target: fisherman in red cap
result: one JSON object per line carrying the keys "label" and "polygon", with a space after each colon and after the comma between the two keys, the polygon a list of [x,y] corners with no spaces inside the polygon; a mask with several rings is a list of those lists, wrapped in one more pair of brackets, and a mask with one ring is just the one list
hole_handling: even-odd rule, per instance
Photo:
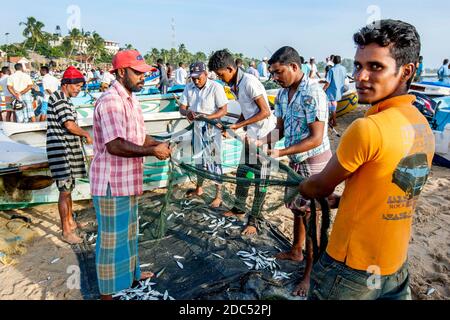
{"label": "fisherman in red cap", "polygon": [[85,163],[82,151],[81,138],[85,138],[87,144],[92,144],[92,139],[88,132],[80,128],[77,124],[77,113],[70,99],[77,96],[80,92],[85,82],[84,78],[80,71],[71,65],[65,72],[61,81],[61,89],[53,93],[49,98],[47,116],[47,155],[52,177],[56,181],[57,187],[60,193],[59,197],[58,208],[61,220],[62,230],[62,239],[66,242],[72,244],[82,243],[82,239],[75,233],[78,226],[73,217],[71,194],[75,186],[75,179],[85,177],[86,175]]}
{"label": "fisherman in red cap", "polygon": [[112,83],[111,88],[102,95],[97,102],[94,113],[94,158],[91,165],[90,176],[90,183],[98,224],[98,236],[96,244],[96,267],[100,294],[103,300],[111,300],[113,294],[128,288],[136,281],[149,278],[153,276],[152,272],[141,273],[138,252],[138,197],[143,193],[143,159],[147,156],[154,156],[161,160],[169,159],[171,151],[168,144],[158,142],[146,134],[141,106],[134,93],[141,91],[144,85],[145,73],[155,69],[146,64],[141,54],[134,50],[127,50],[118,52],[113,59],[113,69],[111,73],[115,74],[117,80]]}

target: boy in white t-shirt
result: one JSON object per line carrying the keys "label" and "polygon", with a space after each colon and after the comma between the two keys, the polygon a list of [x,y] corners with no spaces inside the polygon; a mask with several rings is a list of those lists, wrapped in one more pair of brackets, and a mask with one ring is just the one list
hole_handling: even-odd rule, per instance
{"label": "boy in white t-shirt", "polygon": [[[190,67],[190,73],[192,80],[185,88],[180,100],[180,113],[185,116],[191,121],[195,121],[193,138],[194,146],[194,158],[196,166],[202,169],[219,175],[223,174],[221,163],[222,143],[222,135],[221,130],[212,125],[200,120],[201,117],[210,120],[216,120],[224,117],[227,113],[227,105],[228,101],[223,87],[218,83],[208,79],[208,74],[206,69],[206,65],[202,62],[195,62]],[[188,191],[187,196],[200,196],[204,193],[202,187],[204,179],[198,175],[196,189]],[[221,184],[216,181],[216,194],[215,198],[211,204],[211,208],[218,208],[222,203]]]}
{"label": "boy in white t-shirt", "polygon": [[3,66],[1,72],[2,70],[2,74],[0,78],[0,88],[1,86],[2,90],[0,93],[1,97],[2,95],[2,100],[1,102],[4,106],[4,108],[0,108],[1,110],[2,115],[0,116],[0,120],[8,122],[13,121],[15,120],[10,117],[15,116],[12,109],[11,103],[13,99],[12,95],[9,91],[7,81],[8,83],[8,79],[11,74],[9,67]]}
{"label": "boy in white t-shirt", "polygon": [[[242,128],[247,128],[247,136],[240,163],[237,172],[237,178],[254,177],[257,179],[267,179],[268,177],[263,177],[264,169],[261,162],[256,155],[256,149],[247,141],[261,139],[268,135],[276,126],[276,119],[270,109],[266,92],[264,87],[261,83],[255,76],[242,72],[236,65],[232,55],[227,50],[222,50],[214,53],[210,59],[208,66],[210,70],[215,72],[220,79],[228,84],[235,95],[241,107],[241,115],[236,124],[230,126],[230,130],[236,130]],[[255,185],[255,196],[252,208],[247,225],[243,232],[244,235],[252,235],[257,233],[258,226],[258,222],[261,218],[262,207],[265,196],[265,187],[261,184]],[[249,191],[249,185],[238,184],[236,190],[236,201],[235,206],[228,212],[224,214],[227,216],[234,216],[243,217],[246,213],[241,209],[245,208],[246,201]]]}
{"label": "boy in white t-shirt", "polygon": [[49,67],[45,66],[41,66],[40,72],[42,77],[42,84],[44,92],[44,98],[41,107],[41,111],[39,116],[39,121],[46,121],[49,97],[60,88],[60,81],[55,77],[51,75],[49,71]]}

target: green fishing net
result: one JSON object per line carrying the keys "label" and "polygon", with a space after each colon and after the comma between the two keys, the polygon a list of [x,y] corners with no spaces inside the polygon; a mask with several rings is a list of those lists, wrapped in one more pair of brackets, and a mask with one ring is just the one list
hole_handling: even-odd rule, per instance
{"label": "green fishing net", "polygon": [[[145,236],[151,238],[156,239],[164,237],[167,231],[169,218],[173,217],[174,213],[178,215],[186,203],[196,203],[204,207],[208,211],[219,187],[222,200],[221,206],[214,210],[220,214],[231,209],[240,213],[243,219],[248,219],[248,223],[257,227],[260,222],[264,220],[264,214],[276,210],[299,195],[298,186],[304,178],[287,165],[287,160],[281,161],[267,156],[267,147],[257,147],[245,141],[243,137],[245,132],[240,135],[229,129],[228,124],[213,120],[201,119],[202,123],[209,128],[220,128],[228,134],[228,138],[222,138],[220,149],[220,155],[214,154],[218,149],[208,150],[209,146],[213,145],[217,138],[216,133],[210,135],[206,133],[201,135],[201,148],[194,148],[195,132],[193,123],[184,130],[168,135],[153,136],[157,140],[169,142],[173,150],[172,158],[165,164],[164,168],[167,172],[167,190],[160,206],[143,205],[145,216],[150,225]],[[204,192],[202,196],[186,197],[186,192],[190,189],[195,189],[197,183],[201,183]],[[274,148],[279,148],[284,144],[281,140]],[[219,162],[222,170],[216,170]]]}

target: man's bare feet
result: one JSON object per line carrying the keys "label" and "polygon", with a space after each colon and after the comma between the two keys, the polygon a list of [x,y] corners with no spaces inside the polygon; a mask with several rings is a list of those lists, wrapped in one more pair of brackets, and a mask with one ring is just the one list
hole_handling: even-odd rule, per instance
{"label": "man's bare feet", "polygon": [[71,233],[63,233],[62,240],[67,243],[72,244],[80,244],[84,241],[73,232],[69,232]]}
{"label": "man's bare feet", "polygon": [[155,276],[153,272],[141,272],[141,276],[139,281],[135,280],[134,282],[133,280],[132,286],[133,288],[139,286],[139,282],[141,281],[145,281],[146,280],[154,277]]}
{"label": "man's bare feet", "polygon": [[223,214],[226,217],[235,217],[242,221],[245,217],[245,212],[240,211],[235,208],[232,209],[228,211]]}
{"label": "man's bare feet", "polygon": [[201,188],[195,188],[197,189],[192,189],[187,191],[186,194],[186,198],[190,198],[198,196],[202,196],[203,194],[203,189]]}
{"label": "man's bare feet", "polygon": [[71,231],[74,232],[75,230],[80,229],[82,230],[89,226],[89,222],[71,222],[69,223]]}
{"label": "man's bare feet", "polygon": [[301,282],[297,285],[292,293],[293,296],[307,297],[310,285],[310,278],[308,277],[304,277]]}
{"label": "man's bare feet", "polygon": [[139,280],[143,281],[141,280],[146,280],[150,278],[153,278],[155,276],[153,272],[141,272],[141,279]]}
{"label": "man's bare feet", "polygon": [[212,202],[210,206],[211,208],[215,209],[220,207],[222,203],[222,199],[220,198],[215,198]]}
{"label": "man's bare feet", "polygon": [[302,262],[304,259],[303,253],[301,251],[299,252],[294,251],[290,250],[292,251],[278,253],[275,257],[280,260],[289,260],[297,262]]}
{"label": "man's bare feet", "polygon": [[257,228],[253,226],[246,226],[246,228],[242,231],[242,235],[253,236],[251,235],[256,235],[257,233]]}

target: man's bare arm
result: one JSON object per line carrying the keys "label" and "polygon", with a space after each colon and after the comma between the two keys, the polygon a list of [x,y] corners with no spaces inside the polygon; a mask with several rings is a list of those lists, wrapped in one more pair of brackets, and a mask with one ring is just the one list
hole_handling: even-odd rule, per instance
{"label": "man's bare arm", "polygon": [[110,154],[121,157],[128,158],[144,157],[149,156],[154,156],[161,160],[164,160],[170,157],[170,150],[169,146],[165,143],[161,143],[157,145],[153,146],[140,146],[125,140],[121,138],[118,138],[106,144],[107,150]]}
{"label": "man's bare arm", "polygon": [[232,126],[232,129],[238,129],[263,120],[269,117],[271,113],[269,106],[263,96],[261,95],[254,100],[259,109],[258,113],[252,117],[246,120],[239,122]]}

